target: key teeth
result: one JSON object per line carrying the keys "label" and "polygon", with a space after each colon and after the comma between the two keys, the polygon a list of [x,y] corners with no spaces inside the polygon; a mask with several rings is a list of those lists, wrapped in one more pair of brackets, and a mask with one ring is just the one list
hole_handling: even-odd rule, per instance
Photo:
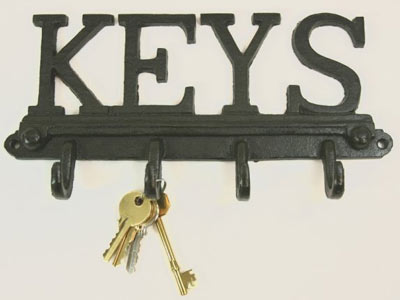
{"label": "key teeth", "polygon": [[192,271],[191,269],[182,273],[181,274],[182,280],[185,285],[186,289],[188,289],[190,284],[191,287],[195,287],[196,283],[196,276]]}
{"label": "key teeth", "polygon": [[106,249],[103,254],[103,258],[107,261],[110,261],[112,257],[111,255],[110,259],[106,259],[106,255],[107,255],[111,247],[111,246],[116,238],[117,238],[118,234],[118,231],[117,233],[110,243],[109,246],[110,247]]}
{"label": "key teeth", "polygon": [[103,257],[106,261],[110,261],[111,259],[114,255],[114,253],[108,258],[110,259],[106,259],[106,255],[107,255],[109,250],[110,250],[112,244],[113,244],[119,233],[119,232],[120,231],[126,220],[126,219],[119,218],[119,229],[112,240],[111,241],[109,245],[109,248],[105,250],[104,254],[103,252]]}
{"label": "key teeth", "polygon": [[136,267],[136,262],[137,258],[136,257],[132,257],[131,250],[132,252],[131,248],[133,247],[133,242],[131,242],[126,251],[127,253],[127,257],[126,268],[127,272],[131,274],[136,271],[135,265]]}
{"label": "key teeth", "polygon": [[147,233],[147,229],[146,227],[144,228],[138,232],[134,239],[130,244],[127,250],[128,257],[126,266],[126,270],[131,274],[136,271],[136,267],[139,256],[140,249],[141,245],[141,242],[143,238]]}

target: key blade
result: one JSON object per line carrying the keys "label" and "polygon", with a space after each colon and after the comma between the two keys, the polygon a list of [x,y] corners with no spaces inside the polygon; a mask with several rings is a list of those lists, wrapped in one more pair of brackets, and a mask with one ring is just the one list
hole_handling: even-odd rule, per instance
{"label": "key blade", "polygon": [[168,237],[163,223],[162,218],[158,218],[155,223],[157,228],[164,247],[170,263],[171,270],[174,275],[179,291],[182,295],[186,295],[188,291],[189,286],[193,287],[195,285],[196,279],[195,275],[190,271],[180,272],[180,268],[174,253]]}
{"label": "key blade", "polygon": [[110,247],[104,252],[103,256],[106,261],[110,261],[113,256],[121,243],[125,235],[126,235],[130,228],[130,224],[126,219],[123,223],[121,228],[116,235],[112,241],[111,240]]}
{"label": "key blade", "polygon": [[140,248],[140,244],[145,234],[145,229],[143,229],[138,232],[131,243],[129,245],[128,250],[127,248],[128,254],[128,258],[126,266],[126,270],[130,273],[132,273],[136,270],[136,266],[138,259]]}
{"label": "key blade", "polygon": [[125,255],[126,249],[129,242],[129,239],[131,235],[136,235],[136,231],[135,229],[131,227],[125,235],[122,240],[118,248],[114,257],[113,265],[114,267],[118,266],[121,262],[122,259]]}

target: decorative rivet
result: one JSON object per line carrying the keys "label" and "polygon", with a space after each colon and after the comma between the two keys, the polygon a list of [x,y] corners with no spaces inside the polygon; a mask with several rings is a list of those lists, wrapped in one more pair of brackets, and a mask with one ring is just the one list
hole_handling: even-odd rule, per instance
{"label": "decorative rivet", "polygon": [[21,135],[21,140],[23,144],[25,147],[26,148],[30,150],[34,150],[38,148],[40,146],[41,138],[40,132],[37,129],[33,128],[27,128]]}
{"label": "decorative rivet", "polygon": [[352,129],[349,136],[351,145],[356,149],[365,149],[370,144],[372,137],[370,130],[366,127],[364,126],[360,126]]}

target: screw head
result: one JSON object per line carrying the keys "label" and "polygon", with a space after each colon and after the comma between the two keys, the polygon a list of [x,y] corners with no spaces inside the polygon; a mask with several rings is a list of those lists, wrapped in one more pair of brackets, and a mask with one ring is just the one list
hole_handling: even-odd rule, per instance
{"label": "screw head", "polygon": [[364,126],[359,126],[361,127],[356,127],[352,129],[349,136],[351,145],[356,149],[365,149],[370,143],[372,138],[372,134],[368,128]]}
{"label": "screw head", "polygon": [[21,140],[23,144],[27,149],[32,150],[36,149],[40,146],[41,138],[40,132],[37,129],[33,128],[27,128],[21,135]]}

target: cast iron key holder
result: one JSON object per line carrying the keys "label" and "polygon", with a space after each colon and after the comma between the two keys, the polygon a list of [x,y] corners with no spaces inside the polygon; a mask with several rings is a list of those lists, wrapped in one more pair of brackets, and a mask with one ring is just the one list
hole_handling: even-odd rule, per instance
{"label": "cast iron key holder", "polygon": [[[56,47],[57,29],[67,25],[69,19],[64,15],[34,15],[33,20],[35,25],[42,28],[42,38],[39,93],[38,105],[29,107],[28,115],[24,117],[17,132],[9,136],[5,142],[5,147],[10,154],[20,159],[60,159],[52,166],[51,179],[52,194],[57,198],[66,199],[72,194],[75,160],[148,160],[145,173],[145,192],[148,196],[160,198],[161,192],[161,160],[219,160],[236,162],[236,195],[239,200],[248,199],[250,194],[250,178],[248,161],[279,159],[321,159],[324,167],[326,196],[330,198],[340,198],[344,191],[344,172],[342,163],[337,159],[366,158],[380,158],[391,150],[393,142],[389,135],[375,128],[371,116],[355,114],[359,103],[361,88],[358,76],[351,68],[316,53],[310,45],[309,37],[313,29],[322,26],[337,26],[346,31],[351,38],[354,47],[364,47],[365,38],[363,17],[358,17],[351,21],[341,16],[327,13],[311,15],[300,22],[293,33],[292,43],[295,54],[304,65],[339,81],[343,86],[345,96],[340,104],[331,106],[313,104],[303,97],[299,85],[290,85],[287,91],[287,111],[282,115],[259,114],[257,106],[249,104],[249,69],[256,54],[268,32],[273,26],[280,24],[280,15],[275,13],[254,13],[252,22],[258,29],[245,52],[240,52],[227,27],[234,24],[234,14],[201,14],[201,25],[210,25],[231,62],[233,71],[233,104],[224,106],[221,115],[195,115],[194,110],[194,87],[186,87],[182,101],[177,105],[139,105],[138,76],[142,72],[154,73],[158,82],[167,82],[167,49],[158,49],[155,59],[140,59],[140,35],[142,27],[153,26],[179,26],[184,32],[189,44],[195,43],[196,15],[119,15],[118,22],[126,31],[124,97],[122,106],[104,106],[73,70],[68,61],[103,28],[114,24],[114,17],[110,15],[83,15],[83,29],[57,53]],[[63,107],[54,104],[54,82],[56,75],[74,92],[81,103],[79,115],[66,115]]]}

